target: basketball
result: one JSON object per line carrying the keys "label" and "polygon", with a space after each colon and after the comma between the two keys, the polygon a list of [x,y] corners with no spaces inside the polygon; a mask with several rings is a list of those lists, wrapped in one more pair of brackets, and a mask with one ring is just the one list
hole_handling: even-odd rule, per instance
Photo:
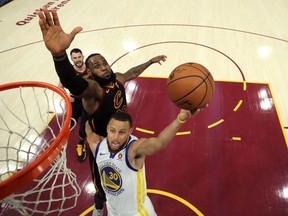
{"label": "basketball", "polygon": [[200,64],[196,63],[185,63],[176,67],[170,74],[167,80],[166,84],[166,88],[168,96],[173,103],[177,106],[184,109],[194,111],[200,108],[204,108],[208,104],[211,99],[213,95],[214,89],[214,80],[212,75],[207,68]]}

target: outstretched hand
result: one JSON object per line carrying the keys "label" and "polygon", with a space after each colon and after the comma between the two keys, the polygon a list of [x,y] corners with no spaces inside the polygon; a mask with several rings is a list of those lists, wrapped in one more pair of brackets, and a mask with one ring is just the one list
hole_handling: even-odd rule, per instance
{"label": "outstretched hand", "polygon": [[192,115],[190,111],[189,110],[181,109],[179,113],[177,118],[178,118],[179,123],[183,123],[182,124],[186,122]]}
{"label": "outstretched hand", "polygon": [[179,120],[184,123],[185,122],[189,119],[189,118],[194,117],[199,113],[209,106],[210,105],[206,104],[205,107],[197,109],[198,110],[192,110],[194,111],[189,110],[181,109],[178,115],[178,122]]}
{"label": "outstretched hand", "polygon": [[168,57],[164,55],[161,55],[157,56],[151,59],[150,61],[153,63],[159,63],[161,66],[161,61],[165,62],[167,58]]}
{"label": "outstretched hand", "polygon": [[199,112],[201,112],[209,106],[209,104],[207,104],[202,108],[201,108],[194,110],[190,110],[191,116],[192,117],[196,116]]}
{"label": "outstretched hand", "polygon": [[39,20],[39,24],[45,44],[47,48],[52,54],[54,56],[59,56],[64,54],[66,49],[69,48],[69,47],[73,40],[76,34],[78,34],[82,29],[82,27],[76,27],[68,34],[63,31],[56,11],[54,8],[49,11],[47,8],[43,7],[41,11],[38,12]]}

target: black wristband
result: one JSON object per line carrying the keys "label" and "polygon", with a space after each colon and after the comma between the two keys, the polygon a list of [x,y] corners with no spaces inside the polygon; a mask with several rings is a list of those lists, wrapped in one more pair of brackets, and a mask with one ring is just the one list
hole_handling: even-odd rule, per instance
{"label": "black wristband", "polygon": [[51,55],[53,56],[53,60],[56,61],[62,61],[66,58],[68,58],[66,51],[63,55],[59,56],[55,56]]}

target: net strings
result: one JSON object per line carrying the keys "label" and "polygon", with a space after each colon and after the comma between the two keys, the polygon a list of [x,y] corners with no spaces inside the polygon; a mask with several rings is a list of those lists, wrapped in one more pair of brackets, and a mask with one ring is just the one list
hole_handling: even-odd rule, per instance
{"label": "net strings", "polygon": [[[0,99],[1,105],[6,111],[4,114],[0,113],[0,130],[1,134],[6,133],[6,145],[0,145],[0,152],[1,155],[0,164],[2,168],[0,172],[0,183],[20,170],[24,168],[48,148],[51,143],[55,140],[59,131],[64,124],[66,111],[64,100],[59,99],[59,95],[51,90],[46,88],[41,89],[39,94],[39,88],[31,87],[32,93],[29,92],[30,98],[32,95],[34,99],[33,108],[33,112],[31,115],[31,106],[24,101],[27,96],[23,87],[18,88],[19,102],[17,108],[21,107],[22,112],[18,112],[9,106],[11,103],[7,102],[6,97],[1,94]],[[0,201],[0,203],[4,203],[16,210],[22,215],[28,215],[57,213],[60,214],[75,207],[77,203],[77,198],[80,194],[81,190],[76,180],[76,175],[68,168],[66,155],[67,145],[65,145],[61,152],[51,164],[49,168],[37,178],[26,188],[7,197]],[[42,127],[34,126],[31,116],[36,116],[37,120],[41,122]],[[21,125],[24,130],[16,130],[14,125]],[[52,119],[55,123],[53,127],[49,125]],[[43,136],[43,131],[50,136]],[[6,117],[10,115],[10,120]],[[11,120],[12,116],[13,122]]]}

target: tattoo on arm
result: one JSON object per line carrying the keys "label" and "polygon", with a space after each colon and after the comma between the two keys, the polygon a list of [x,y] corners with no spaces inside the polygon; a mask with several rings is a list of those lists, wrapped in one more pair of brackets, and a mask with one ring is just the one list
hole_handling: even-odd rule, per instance
{"label": "tattoo on arm", "polygon": [[133,79],[137,77],[145,71],[149,66],[153,64],[153,63],[150,59],[149,61],[142,64],[134,67],[130,69],[125,73],[123,74],[125,77],[126,81]]}

